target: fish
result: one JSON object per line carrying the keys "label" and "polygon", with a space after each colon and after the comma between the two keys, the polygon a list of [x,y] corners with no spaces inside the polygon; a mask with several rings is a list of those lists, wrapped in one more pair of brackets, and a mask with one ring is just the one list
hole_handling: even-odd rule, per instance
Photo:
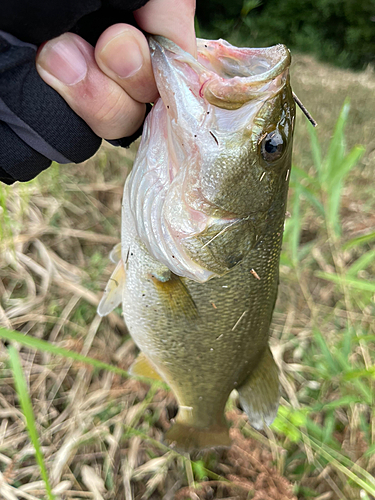
{"label": "fish", "polygon": [[226,403],[233,390],[238,391],[240,404],[257,430],[271,424],[277,414],[280,392],[278,369],[269,347],[270,325],[277,295],[279,276],[279,264],[290,174],[295,111],[289,75],[291,57],[284,44],[266,48],[238,48],[223,40],[197,40],[198,54],[197,59],[166,38],[154,36],[149,41],[153,70],[160,96],[148,115],[133,168],[125,183],[122,206],[121,243],[114,248],[111,257],[116,266],[98,308],[98,313],[103,316],[121,304],[126,325],[140,352],[130,370],[132,374],[166,382],[175,395],[179,408],[175,421],[164,437],[166,443],[179,449],[189,451],[230,445],[229,428],[225,416]]}

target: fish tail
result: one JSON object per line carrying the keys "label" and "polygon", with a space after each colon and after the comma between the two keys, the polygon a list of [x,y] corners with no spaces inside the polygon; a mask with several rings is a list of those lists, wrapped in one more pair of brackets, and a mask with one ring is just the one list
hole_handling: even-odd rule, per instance
{"label": "fish tail", "polygon": [[177,422],[169,429],[165,435],[165,440],[168,445],[173,445],[176,449],[187,452],[215,447],[229,447],[231,444],[231,440],[229,436],[229,430],[226,424],[216,424],[206,428],[200,428],[189,425],[183,423]]}

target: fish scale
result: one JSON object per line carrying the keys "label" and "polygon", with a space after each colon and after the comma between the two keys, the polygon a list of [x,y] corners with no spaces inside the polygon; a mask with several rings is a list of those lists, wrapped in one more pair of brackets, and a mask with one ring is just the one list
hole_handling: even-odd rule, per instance
{"label": "fish scale", "polygon": [[[279,397],[278,371],[268,346],[269,330],[277,294],[279,261],[287,197],[295,108],[288,77],[290,58],[288,50],[282,46],[265,49],[238,49],[223,41],[198,41],[198,61],[168,40],[156,36],[150,43],[154,72],[161,97],[147,119],[143,136],[133,170],[126,182],[123,201],[121,256],[98,309],[99,314],[106,314],[121,302],[126,324],[141,353],[130,370],[134,374],[165,380],[176,397],[180,407],[175,422],[165,437],[166,442],[185,450],[230,445],[230,440],[224,414],[226,402],[233,388],[238,390],[241,404],[255,427],[260,428],[271,423],[276,415]],[[216,142],[211,137],[213,127],[219,134]],[[240,73],[230,79],[234,69]]]}

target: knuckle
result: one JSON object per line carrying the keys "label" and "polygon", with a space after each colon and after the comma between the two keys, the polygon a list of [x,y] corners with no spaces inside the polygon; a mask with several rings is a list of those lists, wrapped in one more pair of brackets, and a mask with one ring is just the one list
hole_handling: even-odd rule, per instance
{"label": "knuckle", "polygon": [[106,139],[116,139],[130,135],[138,129],[142,121],[142,113],[143,105],[134,101],[121,90],[113,92],[107,98],[100,102],[100,104],[94,111],[91,122],[91,127],[97,135]]}
{"label": "knuckle", "polygon": [[[109,140],[127,136],[135,132],[140,125],[142,120],[140,119],[144,105],[135,101],[120,87],[116,83],[101,75],[101,79],[97,78],[86,83],[80,90],[80,95],[75,97],[75,102],[80,104],[74,107],[79,115],[83,118],[93,131],[98,136]],[[134,129],[134,124],[139,125]]]}
{"label": "knuckle", "polygon": [[124,119],[124,98],[121,94],[121,92],[117,92],[112,90],[106,98],[107,99],[100,99],[97,104],[97,105],[93,111],[93,119],[98,127],[106,129],[109,126],[115,125]]}

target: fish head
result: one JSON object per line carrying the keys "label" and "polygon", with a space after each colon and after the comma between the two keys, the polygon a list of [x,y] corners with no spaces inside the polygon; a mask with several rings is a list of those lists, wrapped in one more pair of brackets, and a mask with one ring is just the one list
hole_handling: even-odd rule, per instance
{"label": "fish head", "polygon": [[160,97],[149,116],[140,148],[140,168],[134,176],[129,193],[139,235],[151,254],[178,275],[204,282],[213,277],[223,275],[240,262],[254,246],[275,217],[275,203],[280,205],[280,219],[284,218],[291,157],[295,110],[289,79],[290,53],[284,45],[257,49],[237,48],[222,40],[214,41],[198,40],[198,59],[194,58],[172,42],[162,37],[152,37],[150,43],[153,67]]}

